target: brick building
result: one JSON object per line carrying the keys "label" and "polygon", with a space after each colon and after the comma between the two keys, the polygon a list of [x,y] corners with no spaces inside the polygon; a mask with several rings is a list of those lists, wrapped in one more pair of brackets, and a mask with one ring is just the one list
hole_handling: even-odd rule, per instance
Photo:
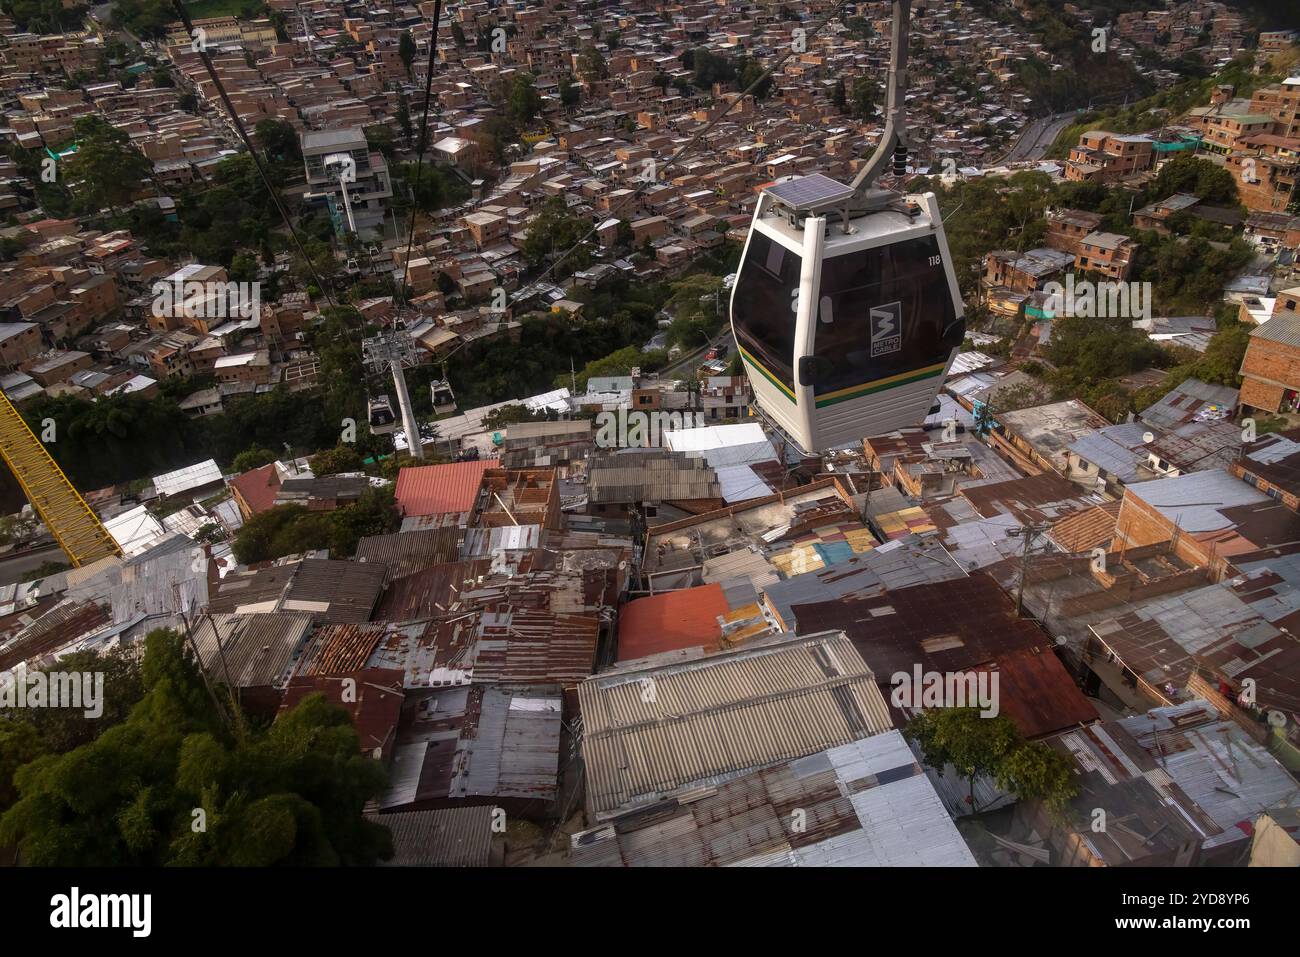
{"label": "brick building", "polygon": [[[1300,411],[1300,312],[1276,308],[1273,317],[1252,331],[1241,369],[1243,380],[1240,397],[1243,406],[1271,413]],[[1278,306],[1286,301],[1279,296]]]}
{"label": "brick building", "polygon": [[1123,135],[1101,130],[1082,133],[1079,143],[1072,148],[1065,169],[1065,178],[1070,181],[1083,182],[1110,183],[1150,168],[1154,158],[1153,141],[1149,135]]}

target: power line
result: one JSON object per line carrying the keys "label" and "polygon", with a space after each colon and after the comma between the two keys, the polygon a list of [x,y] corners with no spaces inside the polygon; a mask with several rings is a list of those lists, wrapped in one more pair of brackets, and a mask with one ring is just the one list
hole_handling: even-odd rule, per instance
{"label": "power line", "polygon": [[436,56],[438,29],[441,17],[442,0],[435,0],[432,28],[429,43],[429,52],[424,91],[424,102],[419,134],[417,142],[418,147],[415,174],[412,189],[410,219],[407,248],[402,277],[402,298],[404,302],[409,286],[409,265],[412,251],[415,227],[419,209],[418,193],[423,161],[427,145],[427,125],[432,93],[431,89]]}
{"label": "power line", "polygon": [[[296,247],[306,264],[318,288],[322,290],[331,307],[336,305],[327,285],[322,281],[305,249],[289,215],[271,181],[265,167],[256,150],[230,98],[209,57],[205,41],[199,43],[196,51],[216,89],[226,110],[249,154],[266,189],[288,229]],[[192,40],[196,38],[195,30],[182,0],[171,1]]]}
{"label": "power line", "polygon": [[[620,213],[628,202],[634,202],[648,185],[659,182],[659,174],[674,166],[684,154],[694,147],[714,126],[724,118],[751,93],[758,88],[795,53],[799,51],[793,46],[773,63],[713,119],[696,133],[667,160],[661,168],[656,168],[654,179],[642,182],[619,206]],[[578,248],[598,231],[594,225],[541,274],[529,282],[531,286],[544,280]],[[838,0],[827,15],[813,27],[805,31],[804,42],[815,36],[835,19],[848,0]],[[609,215],[614,216],[616,211],[611,209]]]}

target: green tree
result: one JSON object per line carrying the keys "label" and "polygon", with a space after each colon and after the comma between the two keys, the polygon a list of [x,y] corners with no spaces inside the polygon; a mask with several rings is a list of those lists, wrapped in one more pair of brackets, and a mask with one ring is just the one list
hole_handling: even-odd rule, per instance
{"label": "green tree", "polygon": [[982,717],[977,708],[939,708],[924,711],[912,718],[904,728],[905,735],[920,746],[927,764],[941,771],[949,763],[969,782],[969,802],[974,810],[978,810],[974,793],[975,777],[994,775],[1005,759],[1022,743],[1017,729],[1007,716]]}
{"label": "green tree", "polygon": [[386,157],[391,157],[395,149],[395,134],[390,126],[377,124],[363,128],[363,133],[366,139],[368,148],[381,153]]}
{"label": "green tree", "polygon": [[[213,699],[182,637],[171,631],[154,631],[146,639],[141,673],[143,692],[125,720],[63,755],[42,755],[20,767],[12,777],[18,800],[0,817],[0,843],[18,846],[23,862],[35,866],[284,865],[369,864],[392,855],[388,830],[365,819],[364,804],[381,793],[386,783],[382,766],[363,754],[346,712],[314,694],[266,730],[255,730]],[[206,828],[199,832],[191,827],[194,808],[204,811]]]}
{"label": "green tree", "polygon": [[6,0],[0,6],[7,15],[13,19],[20,30],[40,34],[53,34],[60,33],[78,24],[86,12],[87,4],[77,3],[65,9],[61,0]]}
{"label": "green tree", "polygon": [[283,161],[296,162],[302,160],[298,134],[291,125],[283,120],[269,118],[258,121],[254,129],[256,142],[262,147],[268,158],[274,161]]}
{"label": "green tree", "polygon": [[257,280],[259,273],[258,261],[256,255],[250,252],[240,252],[233,257],[229,271],[230,279],[235,282],[252,282]]}
{"label": "green tree", "polygon": [[571,75],[565,74],[560,77],[558,83],[558,90],[562,106],[568,108],[578,104],[581,97],[580,87],[574,83]]}
{"label": "green tree", "polygon": [[310,464],[313,474],[317,476],[324,476],[347,472],[361,471],[363,464],[362,456],[351,445],[338,445],[333,448],[324,450],[311,457]]}
{"label": "green tree", "polygon": [[412,71],[412,66],[416,53],[416,46],[410,30],[406,30],[401,33],[399,40],[399,56],[409,77]]}
{"label": "green tree", "polygon": [[[746,90],[762,76],[765,68],[756,60],[749,57],[742,57],[737,62],[738,85],[742,91]],[[759,100],[767,99],[771,94],[773,87],[773,81],[771,76],[766,76],[754,89],[752,95]]]}
{"label": "green tree", "polygon": [[1180,156],[1162,166],[1149,187],[1146,198],[1147,202],[1162,200],[1176,193],[1191,193],[1208,204],[1234,205],[1239,202],[1236,181],[1230,171],[1207,160],[1192,156]]}
{"label": "green tree", "polygon": [[506,109],[509,120],[518,127],[525,127],[532,123],[540,111],[542,103],[541,97],[535,88],[533,76],[527,73],[517,73],[510,80]]}
{"label": "green tree", "polygon": [[565,275],[586,267],[590,261],[590,254],[585,245],[578,245],[590,231],[590,225],[585,219],[569,213],[563,199],[553,198],[545,202],[538,215],[529,223],[522,246],[522,251],[532,266],[537,266],[572,249],[556,272]]}
{"label": "green tree", "polygon": [[849,111],[852,116],[861,120],[868,120],[873,119],[877,116],[876,102],[880,95],[879,85],[873,77],[863,75],[854,79],[849,100]]}
{"label": "green tree", "polygon": [[152,165],[140,151],[130,144],[127,134],[115,128],[97,114],[79,118],[73,125],[78,151],[63,162],[63,174],[71,185],[79,207],[85,214],[93,214],[104,208],[115,211],[133,199],[152,172]]}
{"label": "green tree", "polygon": [[1079,793],[1072,762],[1047,745],[1040,742],[1021,744],[1002,757],[993,774],[999,787],[1014,794],[1021,800],[1040,800],[1054,816],[1063,817],[1071,800]]}
{"label": "green tree", "polygon": [[609,78],[608,66],[603,56],[593,44],[586,44],[579,53],[578,71],[582,79],[590,83]]}
{"label": "green tree", "polygon": [[705,48],[698,48],[694,52],[692,63],[693,64],[692,83],[696,88],[708,90],[716,83],[728,83],[736,79],[736,69],[733,63],[725,56],[713,53]]}
{"label": "green tree", "polygon": [[15,776],[20,769],[48,752],[48,746],[35,725],[27,721],[5,718],[0,720],[0,812],[7,810],[18,799],[18,792],[14,782]]}
{"label": "green tree", "polygon": [[264,447],[253,446],[238,454],[232,462],[232,471],[239,473],[262,467],[276,461],[277,457],[275,452]]}

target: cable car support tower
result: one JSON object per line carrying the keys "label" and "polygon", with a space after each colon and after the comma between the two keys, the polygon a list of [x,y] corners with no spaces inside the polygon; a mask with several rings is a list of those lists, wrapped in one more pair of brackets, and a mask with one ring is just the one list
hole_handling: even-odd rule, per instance
{"label": "cable car support tower", "polygon": [[364,340],[362,344],[364,363],[372,373],[382,374],[385,370],[391,372],[409,452],[415,459],[424,460],[423,444],[405,380],[404,370],[420,364],[419,348],[406,330],[397,329]]}

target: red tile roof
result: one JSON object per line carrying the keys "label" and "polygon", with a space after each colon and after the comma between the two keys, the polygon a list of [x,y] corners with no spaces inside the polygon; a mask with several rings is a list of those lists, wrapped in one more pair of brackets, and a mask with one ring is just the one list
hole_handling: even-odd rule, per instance
{"label": "red tile roof", "polygon": [[471,511],[474,504],[484,471],[498,466],[498,459],[483,459],[475,461],[405,468],[400,470],[396,485],[395,498],[404,516],[420,516]]}
{"label": "red tile roof", "polygon": [[664,652],[700,646],[717,648],[721,638],[721,628],[716,617],[728,614],[730,609],[720,584],[710,584],[634,600],[625,605],[620,614],[618,642],[618,660],[622,661]]}
{"label": "red tile roof", "polygon": [[242,473],[231,480],[230,485],[236,490],[253,514],[267,511],[273,507],[281,484],[275,464],[271,464]]}

